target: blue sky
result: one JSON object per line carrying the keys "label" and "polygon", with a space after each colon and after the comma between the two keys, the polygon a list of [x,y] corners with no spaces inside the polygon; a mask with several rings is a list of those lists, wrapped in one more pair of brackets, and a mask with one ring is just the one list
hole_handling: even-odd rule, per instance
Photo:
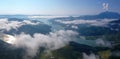
{"label": "blue sky", "polygon": [[95,14],[105,11],[103,8],[102,4],[104,3],[108,3],[109,5],[109,11],[119,12],[120,14],[120,9],[119,4],[120,6],[120,0],[0,0],[0,14],[33,14],[48,15],[82,15],[91,14]]}

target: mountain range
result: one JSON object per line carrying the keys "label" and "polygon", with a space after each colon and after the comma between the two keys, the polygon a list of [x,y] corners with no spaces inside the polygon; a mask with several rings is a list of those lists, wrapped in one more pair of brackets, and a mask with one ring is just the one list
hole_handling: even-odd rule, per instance
{"label": "mountain range", "polygon": [[106,19],[104,18],[111,19],[119,19],[120,18],[120,14],[116,12],[111,12],[107,11],[105,12],[100,13],[97,15],[90,15],[80,16],[77,18],[82,19]]}

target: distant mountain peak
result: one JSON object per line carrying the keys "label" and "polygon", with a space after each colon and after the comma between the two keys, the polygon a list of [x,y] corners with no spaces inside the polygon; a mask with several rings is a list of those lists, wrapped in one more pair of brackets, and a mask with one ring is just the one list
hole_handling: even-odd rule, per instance
{"label": "distant mountain peak", "polygon": [[120,19],[120,14],[116,12],[104,11],[106,12],[102,12],[97,15],[90,15],[80,16],[79,19],[92,19],[90,20],[95,19]]}
{"label": "distant mountain peak", "polygon": [[116,12],[104,11],[106,12],[103,12],[97,15],[106,15],[104,16],[111,15],[116,16],[120,16],[120,14]]}
{"label": "distant mountain peak", "polygon": [[119,19],[120,18],[120,14],[116,12],[104,11],[106,12],[103,12],[97,15],[97,17],[102,19],[106,18],[111,19]]}

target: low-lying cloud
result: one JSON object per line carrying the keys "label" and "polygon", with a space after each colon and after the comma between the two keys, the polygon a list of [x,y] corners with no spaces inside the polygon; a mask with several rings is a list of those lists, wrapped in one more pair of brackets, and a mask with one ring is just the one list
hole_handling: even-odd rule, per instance
{"label": "low-lying cloud", "polygon": [[26,56],[25,54],[24,58],[27,59],[34,57],[37,53],[39,48],[42,47],[46,48],[47,51],[58,49],[63,47],[69,43],[71,41],[75,41],[76,39],[76,35],[77,37],[78,33],[71,30],[65,30],[67,31],[62,30],[55,32],[53,32],[55,33],[51,32],[47,35],[42,34],[38,33],[36,33],[32,36],[31,36],[28,34],[22,33],[18,35],[14,35],[15,39],[16,37],[16,42],[14,44],[15,47],[26,47]]}
{"label": "low-lying cloud", "polygon": [[29,24],[32,25],[36,25],[40,23],[41,22],[32,22],[29,20],[17,21],[10,21],[6,18],[2,19],[0,19],[0,30],[2,30],[3,29],[8,31],[13,28],[14,29],[16,29],[22,26],[23,25]]}
{"label": "low-lying cloud", "polygon": [[89,55],[88,55],[85,53],[83,53],[83,59],[99,59],[99,57],[93,53],[92,53]]}
{"label": "low-lying cloud", "polygon": [[28,18],[45,18],[49,19],[56,18],[66,17],[70,17],[68,16],[28,16]]}
{"label": "low-lying cloud", "polygon": [[96,42],[97,46],[108,47],[110,47],[111,49],[112,45],[111,42],[107,41],[108,40],[104,40],[100,38],[95,40],[97,41]]}
{"label": "low-lying cloud", "polygon": [[64,24],[88,24],[94,26],[107,26],[108,23],[116,19],[102,19],[100,20],[73,20],[69,21],[71,20],[66,21],[62,20],[54,20],[57,22]]}

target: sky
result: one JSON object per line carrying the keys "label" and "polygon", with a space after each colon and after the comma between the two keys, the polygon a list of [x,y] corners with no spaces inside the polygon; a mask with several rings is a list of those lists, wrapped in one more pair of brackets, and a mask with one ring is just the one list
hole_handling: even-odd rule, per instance
{"label": "sky", "polygon": [[[0,14],[25,14],[32,15],[30,14],[45,15],[82,15],[95,14],[106,11],[111,11],[120,13],[120,9],[119,4],[120,4],[120,0],[0,0]],[[103,5],[104,3],[104,7]],[[106,8],[108,9],[105,9]]]}

